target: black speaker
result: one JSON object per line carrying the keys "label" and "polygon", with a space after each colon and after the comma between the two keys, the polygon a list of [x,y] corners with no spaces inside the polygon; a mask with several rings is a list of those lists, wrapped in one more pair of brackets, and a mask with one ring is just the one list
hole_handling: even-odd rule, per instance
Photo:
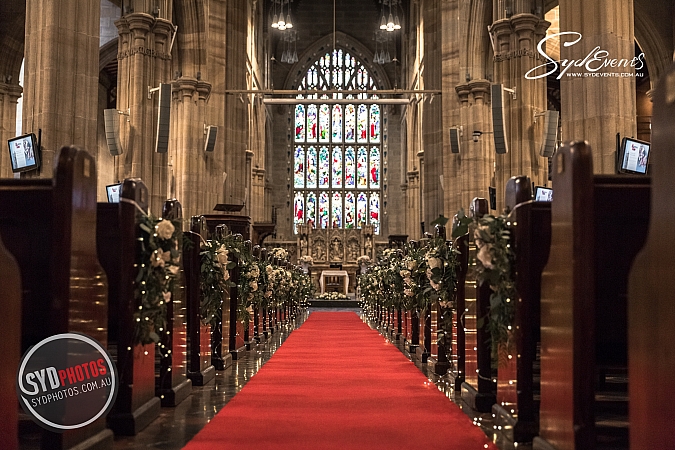
{"label": "black speaker", "polygon": [[170,125],[171,95],[171,85],[169,84],[161,83],[159,89],[159,97],[158,114],[157,131],[155,143],[155,151],[159,153],[166,153],[168,148]]}
{"label": "black speaker", "polygon": [[493,135],[496,153],[500,154],[504,154],[508,152],[508,146],[507,137],[505,133],[504,97],[503,84],[491,84],[491,92],[493,128]]}
{"label": "black speaker", "polygon": [[116,109],[104,109],[104,120],[106,143],[110,153],[113,156],[117,156],[123,154],[120,137],[120,123],[119,114]]}
{"label": "black speaker", "polygon": [[554,154],[557,142],[557,137],[559,117],[559,111],[547,110],[544,115],[544,127],[542,143],[539,153],[541,157],[550,157]]}
{"label": "black speaker", "polygon": [[488,188],[489,192],[489,200],[490,208],[491,210],[495,210],[497,209],[496,204],[496,188],[491,186]]}
{"label": "black speaker", "polygon": [[460,153],[460,129],[456,127],[453,127],[449,129],[450,145],[452,154],[453,153]]}
{"label": "black speaker", "polygon": [[204,150],[207,152],[212,152],[215,146],[217,134],[218,129],[217,126],[208,126],[206,129],[206,133],[205,146]]}

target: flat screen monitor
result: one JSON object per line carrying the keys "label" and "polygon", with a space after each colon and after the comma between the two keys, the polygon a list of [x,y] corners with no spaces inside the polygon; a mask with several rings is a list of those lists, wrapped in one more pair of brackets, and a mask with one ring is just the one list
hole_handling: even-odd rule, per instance
{"label": "flat screen monitor", "polygon": [[647,173],[650,150],[650,143],[632,138],[628,138],[624,137],[622,141],[621,150],[621,165],[620,172],[624,173],[643,174]]}
{"label": "flat screen monitor", "polygon": [[119,203],[122,186],[121,182],[120,184],[115,184],[106,186],[107,197],[109,203]]}
{"label": "flat screen monitor", "polygon": [[35,135],[31,133],[9,139],[8,145],[13,173],[24,172],[37,169],[40,165],[40,160]]}
{"label": "flat screen monitor", "polygon": [[536,186],[535,191],[535,201],[550,202],[552,201],[552,197],[553,189],[542,186]]}

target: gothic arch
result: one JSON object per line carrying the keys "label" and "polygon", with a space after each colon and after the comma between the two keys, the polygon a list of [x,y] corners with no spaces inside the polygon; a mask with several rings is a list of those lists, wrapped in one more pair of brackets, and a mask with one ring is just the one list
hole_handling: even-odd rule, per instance
{"label": "gothic arch", "polygon": [[650,17],[642,8],[638,3],[635,3],[634,10],[634,32],[635,38],[644,53],[649,71],[651,87],[654,88],[661,75],[669,68],[672,62],[672,47],[669,47],[658,32]]}
{"label": "gothic arch", "polygon": [[[373,59],[373,54],[366,46],[356,39],[342,32],[335,32],[335,44],[337,49],[341,49],[349,52],[364,64],[364,65],[376,82],[379,89],[391,89],[391,83],[385,71],[372,63]],[[295,89],[300,81],[305,75],[307,71],[323,53],[331,51],[333,46],[333,32],[316,41],[305,50],[298,58],[298,62],[293,65],[289,71],[284,84],[284,89]]]}

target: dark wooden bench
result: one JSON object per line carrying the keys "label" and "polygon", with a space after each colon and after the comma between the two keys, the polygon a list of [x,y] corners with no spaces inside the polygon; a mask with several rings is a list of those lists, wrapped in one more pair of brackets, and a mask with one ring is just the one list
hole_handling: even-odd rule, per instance
{"label": "dark wooden bench", "polygon": [[160,415],[160,399],[155,396],[155,343],[144,345],[134,343],[134,314],[137,302],[134,296],[134,283],[138,272],[137,263],[137,252],[140,214],[147,214],[149,194],[145,185],[141,179],[125,179],[123,184],[119,203],[97,203],[96,242],[100,260],[109,280],[108,288],[109,304],[108,314],[109,322],[108,348],[114,357],[118,368],[120,387],[114,407],[108,416],[108,424],[115,433],[121,435],[135,435]]}
{"label": "dark wooden bench", "polygon": [[539,392],[538,382],[539,372],[537,350],[540,340],[540,320],[541,274],[549,256],[551,225],[551,202],[536,202],[531,200],[531,185],[528,177],[514,177],[507,186],[506,193],[507,197],[506,204],[511,211],[509,217],[511,236],[511,244],[515,254],[513,271],[518,297],[515,303],[515,324],[512,347],[509,353],[510,358],[500,362],[498,375],[497,402],[493,407],[493,412],[497,426],[501,426],[510,440],[516,442],[531,442],[533,437],[538,434],[538,402],[534,398]]}
{"label": "dark wooden bench", "polygon": [[554,156],[553,188],[555,196],[551,209],[551,244],[548,262],[542,274],[541,317],[541,376],[540,437],[534,439],[534,448],[621,448],[628,448],[627,371],[627,287],[628,273],[634,258],[646,239],[650,209],[650,181],[648,177],[620,175],[593,175],[591,149],[587,143],[577,142],[565,145]]}
{"label": "dark wooden bench", "polygon": [[211,325],[203,324],[200,310],[201,302],[201,290],[200,286],[201,268],[201,259],[200,255],[202,242],[207,240],[207,233],[206,223],[203,216],[193,216],[191,220],[191,230],[184,232],[184,236],[191,244],[189,248],[184,250],[183,257],[186,285],[187,338],[188,361],[187,376],[195,386],[202,386],[215,378],[215,368],[212,363],[211,356]]}
{"label": "dark wooden bench", "polygon": [[[187,378],[187,339],[185,285],[185,275],[181,256],[179,263],[181,268],[175,281],[173,296],[167,305],[166,333],[160,333],[161,339],[160,343],[163,355],[160,359],[158,370],[156,374],[156,395],[160,397],[162,406],[176,406],[186,399],[192,392],[192,381]],[[164,202],[162,214],[163,219],[182,222],[183,217],[181,204],[175,199],[171,199]]]}
{"label": "dark wooden bench", "polygon": [[[93,338],[104,346],[107,342],[107,280],[96,255],[96,189],[97,183],[95,161],[88,153],[75,147],[64,147],[58,152],[54,179],[0,179],[0,236],[6,248],[15,258],[21,273],[21,353],[51,335],[69,332],[80,332]],[[60,434],[41,430],[28,419],[20,421],[20,435],[41,433],[41,446],[51,448],[68,448],[79,445],[83,448],[112,448],[113,438],[111,431],[105,428],[105,419],[101,418],[86,427],[67,431]],[[17,304],[2,302],[9,316],[4,316],[3,335],[7,345],[14,345],[19,324],[16,320]],[[18,350],[14,348],[5,355],[10,359],[3,365],[16,373],[16,365],[12,364]],[[3,425],[9,422],[9,429],[16,431],[16,411],[3,417]],[[7,285],[2,284],[3,296],[17,294],[11,282]],[[7,402],[2,402],[4,407],[17,409],[17,401],[15,397]],[[12,279],[12,270],[2,274]],[[11,265],[5,256],[5,264]],[[10,392],[15,396],[13,387]]]}
{"label": "dark wooden bench", "polygon": [[[496,387],[492,371],[492,357],[490,337],[487,327],[487,320],[483,320],[482,326],[478,326],[478,319],[486,317],[489,310],[491,290],[487,282],[479,284],[475,279],[466,282],[471,284],[470,288],[475,288],[475,301],[466,294],[465,305],[465,380],[461,386],[461,398],[472,408],[480,412],[490,412],[496,400]],[[488,204],[485,198],[476,198],[471,202],[470,215],[474,218],[479,218],[488,213]],[[472,249],[475,257],[475,246],[473,237],[470,232],[470,252]]]}
{"label": "dark wooden bench", "polygon": [[0,448],[11,450],[19,449],[18,432],[18,415],[16,389],[16,381],[21,353],[21,279],[20,270],[15,258],[7,251],[0,237],[0,287],[0,305],[3,305],[3,326],[2,339],[0,339],[0,352],[3,356],[3,362],[0,366],[0,415],[3,419],[3,424],[0,428]]}
{"label": "dark wooden bench", "polygon": [[672,171],[675,146],[675,105],[672,101],[673,86],[672,81],[675,76],[675,66],[662,76],[654,95],[654,109],[652,127],[652,148],[654,165],[650,165],[652,184],[650,226],[645,246],[635,259],[630,275],[628,304],[629,326],[629,349],[630,449],[659,449],[672,448],[675,442],[675,428],[672,422],[675,412],[673,397],[675,386],[675,356],[672,349],[675,344],[675,309],[673,305],[673,293],[675,289],[675,239],[673,235],[674,212],[672,208],[675,183]]}

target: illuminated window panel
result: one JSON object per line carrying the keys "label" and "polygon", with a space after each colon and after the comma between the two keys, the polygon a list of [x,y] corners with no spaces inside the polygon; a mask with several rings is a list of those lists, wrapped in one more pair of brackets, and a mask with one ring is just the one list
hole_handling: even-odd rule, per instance
{"label": "illuminated window panel", "polygon": [[368,164],[367,149],[364,147],[360,147],[358,150],[357,165],[357,187],[360,189],[364,189],[368,187]]}
{"label": "illuminated window panel", "polygon": [[370,188],[380,188],[380,153],[378,147],[372,147],[370,153]]}
{"label": "illuminated window panel", "polygon": [[327,192],[321,192],[319,196],[319,213],[320,227],[326,229],[324,228],[328,228],[329,220],[329,198]]}
{"label": "illuminated window panel", "polygon": [[338,188],[342,187],[342,174],[343,170],[342,159],[342,152],[340,147],[334,147],[332,155],[332,188]]}
{"label": "illuminated window panel", "polygon": [[338,143],[342,141],[342,117],[343,119],[342,109],[340,105],[334,105],[332,113],[332,142]]}
{"label": "illuminated window panel", "polygon": [[303,147],[299,146],[295,149],[294,162],[294,188],[304,188],[305,175],[304,168],[304,151]]}
{"label": "illuminated window panel", "polygon": [[360,230],[363,226],[367,224],[367,212],[368,202],[367,197],[365,193],[359,193],[357,197],[357,225]]}
{"label": "illuminated window panel", "polygon": [[297,105],[295,111],[295,142],[304,142],[305,138],[305,110],[303,105]]}
{"label": "illuminated window panel", "polygon": [[367,142],[368,120],[368,110],[366,105],[359,105],[358,111],[357,124],[357,136],[358,142]]}
{"label": "illuminated window panel", "polygon": [[330,138],[329,139],[330,128],[329,130],[330,120],[330,113],[329,106],[325,104],[320,106],[319,113],[319,142],[329,142]]}
{"label": "illuminated window panel", "polygon": [[297,192],[295,196],[294,205],[294,229],[297,230],[297,225],[304,223],[304,200],[302,192]]}
{"label": "illuminated window panel", "polygon": [[331,210],[331,220],[332,228],[342,228],[342,211],[343,207],[342,202],[342,197],[339,192],[335,192],[332,197]]}
{"label": "illuminated window panel", "polygon": [[370,143],[380,143],[380,106],[373,104],[370,108]]}
{"label": "illuminated window panel", "polygon": [[344,213],[344,218],[345,228],[349,229],[353,229],[356,225],[355,208],[355,197],[352,192],[348,192],[345,196]]}
{"label": "illuminated window panel", "polygon": [[350,104],[346,106],[345,113],[345,142],[350,143],[354,143],[356,134],[355,126],[356,122],[356,111],[354,105]]}
{"label": "illuminated window panel", "polygon": [[345,151],[345,188],[355,188],[355,171],[356,167],[355,160],[355,152],[353,147],[348,147]]}
{"label": "illuminated window panel", "polygon": [[324,146],[320,148],[319,155],[319,188],[329,188],[329,171],[330,169],[329,152],[328,148]]}
{"label": "illuminated window panel", "polygon": [[308,224],[314,227],[316,223],[316,208],[317,204],[316,195],[314,192],[310,192],[307,194],[306,209],[306,219]]}
{"label": "illuminated window panel", "polygon": [[315,147],[312,146],[308,148],[307,153],[306,179],[306,188],[317,188],[317,152]]}
{"label": "illuminated window panel", "polygon": [[317,142],[317,105],[309,105],[307,109],[307,142]]}
{"label": "illuminated window panel", "polygon": [[379,234],[380,216],[380,212],[379,193],[371,193],[370,198],[370,205],[369,209],[370,219],[370,224],[374,226],[374,231]]}

